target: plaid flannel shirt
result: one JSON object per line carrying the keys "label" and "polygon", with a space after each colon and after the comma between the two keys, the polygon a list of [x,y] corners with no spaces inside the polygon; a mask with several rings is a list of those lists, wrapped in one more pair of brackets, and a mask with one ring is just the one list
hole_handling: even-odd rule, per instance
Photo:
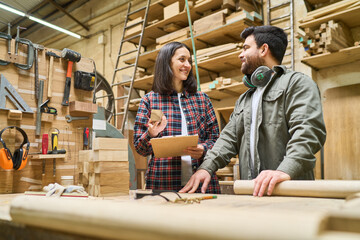
{"label": "plaid flannel shirt", "polygon": [[[146,187],[150,189],[173,190],[178,191],[182,188],[181,183],[181,157],[155,158],[150,141],[151,138],[148,132],[147,124],[151,114],[151,109],[157,109],[162,110],[167,119],[168,123],[164,130],[157,137],[181,135],[181,112],[177,94],[174,90],[173,94],[164,95],[151,91],[142,98],[136,117],[134,129],[134,145],[137,152],[144,156],[151,155],[151,159],[148,164],[148,168],[146,174]],[[188,134],[193,135],[198,134],[199,138],[199,144],[204,145],[204,154],[209,149],[211,149],[219,136],[219,129],[214,110],[211,102],[208,96],[202,92],[198,92],[194,94],[190,94],[184,90],[181,96],[181,104],[187,122]],[[213,174],[206,193],[220,193],[220,188],[216,174]],[[202,162],[203,156],[199,159],[192,159],[192,169],[194,174]],[[200,192],[200,186],[196,192]]]}

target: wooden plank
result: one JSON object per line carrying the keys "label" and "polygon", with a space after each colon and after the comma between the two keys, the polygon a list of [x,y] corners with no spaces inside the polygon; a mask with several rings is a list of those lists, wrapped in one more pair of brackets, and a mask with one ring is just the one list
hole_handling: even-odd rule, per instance
{"label": "wooden plank", "polygon": [[180,12],[180,4],[178,0],[177,2],[175,2],[165,7],[164,8],[163,10],[164,20],[167,19],[168,19],[174,16],[179,14]]}
{"label": "wooden plank", "polygon": [[91,172],[96,173],[114,173],[124,171],[122,170],[126,169],[128,170],[129,166],[129,163],[127,162],[122,161],[116,162],[107,162],[104,161],[100,162],[94,162],[93,164],[93,168],[91,171]]}
{"label": "wooden plank", "polygon": [[[307,198],[276,197],[266,198],[255,198],[251,196],[233,196],[219,195],[217,199],[205,200],[198,204],[191,204],[187,205],[166,203],[164,199],[159,197],[148,197],[135,201],[130,201],[123,198],[105,201],[97,199],[74,199],[38,198],[26,196],[15,198],[11,204],[10,211],[13,222],[38,227],[88,236],[94,236],[104,239],[204,239],[212,240],[219,239],[291,239],[295,237],[301,239],[317,239],[322,237],[325,233],[321,231],[327,219],[325,215],[332,210],[340,209],[346,201],[342,200]],[[205,195],[197,194],[181,194],[182,197],[199,197]],[[214,221],[212,216],[222,216],[223,221]],[[341,239],[351,233],[339,234],[337,239]],[[173,200],[176,196],[172,193],[165,196]],[[302,224],[300,229],[298,223]],[[254,229],[255,225],[260,227]]]}
{"label": "wooden plank", "polygon": [[[318,180],[314,181],[298,180],[291,180],[289,181],[285,181],[277,184],[273,191],[273,196],[288,196],[309,197],[332,198],[345,198],[360,191],[360,181],[352,180],[353,181],[338,180]],[[255,183],[251,180],[238,180],[234,182],[234,190],[235,194],[241,194],[252,195],[254,188]]]}
{"label": "wooden plank", "polygon": [[324,114],[324,118],[327,130],[327,137],[324,148],[324,171],[326,179],[360,179],[360,165],[359,160],[360,148],[357,140],[360,134],[360,112],[356,110],[360,108],[360,84],[345,86],[326,90],[324,94],[324,100],[323,104]]}
{"label": "wooden plank", "polygon": [[300,23],[299,27],[302,28],[313,28],[318,26],[322,23],[330,21],[328,20],[340,21],[344,22],[347,26],[351,28],[353,27],[360,26],[360,20],[359,22],[358,17],[360,14],[360,6],[358,6],[353,8],[342,11],[336,12],[313,20],[302,23]]}
{"label": "wooden plank", "polygon": [[66,154],[38,154],[34,155],[28,155],[34,160],[39,159],[43,160],[44,159],[51,159],[49,160],[56,159],[65,159],[67,157]]}
{"label": "wooden plank", "polygon": [[189,37],[189,27],[187,27],[179,30],[162,36],[156,39],[156,43],[162,45],[167,43],[171,41],[176,41],[183,40]]}
{"label": "wooden plank", "polygon": [[20,110],[16,110],[10,109],[8,112],[8,119],[13,120],[22,120],[22,112]]}
{"label": "wooden plank", "polygon": [[[153,82],[153,75],[149,75],[138,79],[135,79],[134,82],[133,87],[137,89],[146,90],[150,90],[152,88]],[[129,87],[130,86],[130,82],[126,82],[128,83],[124,83],[121,85]]]}
{"label": "wooden plank", "polygon": [[234,97],[234,95],[230,93],[227,93],[226,90],[231,90],[232,92],[237,94],[238,97],[248,89],[242,82],[238,82],[233,84],[217,88],[218,89],[212,90],[204,91],[210,98],[214,99],[218,99],[218,100],[231,97]]}
{"label": "wooden plank", "polygon": [[125,150],[96,150],[92,153],[94,154],[93,159],[94,162],[103,161],[128,161],[128,153],[127,149]]}
{"label": "wooden plank", "polygon": [[73,116],[88,116],[97,113],[97,105],[91,102],[73,101],[72,100],[69,104],[69,111],[72,117]]}
{"label": "wooden plank", "polygon": [[119,150],[124,151],[128,150],[128,141],[127,139],[113,138],[95,138],[93,145],[93,150]]}
{"label": "wooden plank", "polygon": [[312,67],[316,69],[321,69],[329,67],[336,66],[353,62],[359,60],[360,60],[360,46],[353,46],[355,47],[351,47],[339,50],[338,52],[321,54],[305,58],[302,59],[301,62]]}
{"label": "wooden plank", "polygon": [[90,174],[90,176],[89,181],[91,185],[110,186],[114,186],[114,187],[118,186],[121,187],[121,186],[124,182],[128,184],[129,182],[129,174],[128,169],[122,169],[122,171],[109,173],[94,173]]}
{"label": "wooden plank", "polygon": [[210,29],[212,29],[220,27],[225,24],[225,13],[222,11],[220,11],[215,13],[197,20],[195,21],[194,22],[194,33],[197,35],[202,34],[200,33],[206,32]]}

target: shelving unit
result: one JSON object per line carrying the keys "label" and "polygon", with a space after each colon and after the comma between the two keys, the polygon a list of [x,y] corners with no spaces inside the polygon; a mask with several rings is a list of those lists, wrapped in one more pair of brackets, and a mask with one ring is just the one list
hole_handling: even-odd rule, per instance
{"label": "shelving unit", "polygon": [[[246,28],[252,26],[261,25],[258,19],[254,19],[253,15],[245,11],[231,18],[225,25],[208,29],[207,31],[193,35],[195,46],[197,50],[211,47],[229,43],[236,43],[241,42],[240,33]],[[147,21],[152,23],[145,27],[142,45],[145,49],[149,48],[153,48],[156,43],[156,39],[169,33],[163,30],[169,24],[174,23],[182,28],[188,27],[188,22],[186,9],[181,6],[180,13],[164,20],[162,14],[163,8],[175,2],[174,0],[161,0],[151,4],[149,11],[149,16],[153,17]],[[225,52],[214,57],[203,59],[198,59],[197,64],[201,83],[207,82],[210,74],[212,80],[222,75],[221,73],[238,69],[241,76],[241,62],[238,57],[242,50],[235,50],[231,52]],[[242,83],[236,82],[229,85],[221,86],[211,90],[206,89],[202,89],[211,99],[215,101],[233,97],[238,97],[248,89]],[[191,20],[194,21],[203,17],[203,13],[207,11],[220,9],[224,0],[207,0],[194,5],[190,10]],[[138,62],[139,67],[145,69],[150,69],[154,67],[156,58],[160,49],[149,50],[139,55]],[[146,91],[151,91],[153,80],[153,75],[148,75],[134,80],[133,88]],[[183,40],[177,40],[189,46],[192,50],[192,40],[190,36]],[[137,57],[133,56],[123,61],[127,64],[134,64]],[[129,110],[136,111],[139,103],[135,104],[130,103]],[[123,87],[129,87],[131,82],[126,81],[118,83]],[[139,38],[135,38],[130,41],[135,44],[138,44]],[[135,19],[142,14],[140,12],[131,16]],[[137,33],[126,36],[130,38]],[[163,19],[158,21],[155,19]]]}
{"label": "shelving unit", "polygon": [[[301,62],[317,70],[330,67],[349,63],[360,60],[360,46],[355,46],[351,47],[342,49],[337,52],[320,54],[309,57],[303,58]],[[326,22],[330,20],[334,20],[335,22],[340,21],[346,24],[350,28],[356,27],[360,26],[360,4],[359,6],[348,9],[330,14],[328,14],[322,17],[313,19],[313,20],[301,23],[299,25],[300,28],[309,28],[313,29],[318,28],[321,24]]]}
{"label": "shelving unit", "polygon": [[[252,23],[250,19],[245,17],[245,18],[241,19],[214,29],[208,31],[194,36],[195,45],[197,49],[201,49],[210,46],[214,46],[231,42],[241,41],[240,34],[245,28],[255,25],[260,25],[255,22]],[[144,53],[139,56],[139,60],[138,65],[143,68],[148,68],[154,65],[156,57],[160,49],[149,51]],[[187,45],[191,48],[191,38],[188,38],[181,42]],[[127,59],[124,62],[128,64],[133,64],[135,60],[135,56],[131,58]],[[145,32],[148,31],[146,27]]]}
{"label": "shelving unit", "polygon": [[317,27],[322,23],[329,21],[329,20],[340,21],[344,22],[347,26],[351,28],[353,27],[360,26],[360,17],[359,19],[360,13],[360,6],[357,7],[338,12],[331,14],[326,15],[322,17],[314,19],[315,20],[304,22],[306,23],[300,23],[299,26],[301,28],[307,28],[305,27],[312,28]]}
{"label": "shelving unit", "polygon": [[[240,69],[241,65],[241,63],[238,57],[241,51],[242,50],[238,50],[233,52],[214,57],[209,59],[203,60],[198,62],[199,72],[200,76],[203,76],[207,74],[207,70],[214,73],[218,73],[234,69]],[[152,86],[153,79],[153,75],[149,75],[135,80],[134,84],[134,88],[137,88],[143,90],[150,90]],[[125,86],[129,86],[130,84],[129,82],[122,84]]]}
{"label": "shelving unit", "polygon": [[316,70],[340,65],[349,63],[360,60],[360,46],[356,46],[348,48],[342,49],[337,52],[331,53],[326,53],[320,54],[305,58],[302,59],[301,62],[311,67],[312,67]]}
{"label": "shelving unit", "polygon": [[[187,14],[185,10],[184,10],[173,17],[161,20],[146,27],[143,41],[142,46],[149,46],[155,43],[155,39],[163,35],[168,34],[163,29],[165,25],[169,24],[174,22],[183,27],[188,26]],[[208,0],[196,5],[192,8],[190,10],[191,17],[192,21],[199,19],[202,15],[201,13],[205,12],[212,9],[219,8],[222,4],[223,0]],[[152,16],[153,19],[160,18],[164,7],[177,1],[175,0],[160,0],[150,5],[150,9],[149,16]],[[132,42],[137,44],[140,38],[135,38]],[[135,18],[141,16],[141,12],[140,12],[133,16]],[[130,37],[136,35],[136,33],[127,36]]]}

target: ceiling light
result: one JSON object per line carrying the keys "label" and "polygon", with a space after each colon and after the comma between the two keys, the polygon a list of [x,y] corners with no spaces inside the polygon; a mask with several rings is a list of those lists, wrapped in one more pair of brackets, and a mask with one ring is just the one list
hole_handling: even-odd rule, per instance
{"label": "ceiling light", "polygon": [[64,33],[79,39],[83,38],[80,36],[82,35],[77,34],[60,27],[50,23],[38,18],[32,16],[20,11],[6,5],[2,3],[0,3],[0,8],[16,14],[21,16],[26,17],[33,21],[37,22],[48,27],[52,28],[56,30]]}
{"label": "ceiling light", "polygon": [[0,8],[1,8],[3,9],[11,12],[24,17],[25,15],[26,17],[26,14],[13,8],[12,8],[1,3],[0,4]]}

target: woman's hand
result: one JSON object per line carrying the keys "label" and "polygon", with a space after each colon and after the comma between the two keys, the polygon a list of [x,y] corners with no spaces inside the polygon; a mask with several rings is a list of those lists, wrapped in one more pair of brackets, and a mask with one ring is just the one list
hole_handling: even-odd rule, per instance
{"label": "woman's hand", "polygon": [[153,138],[158,136],[158,134],[164,130],[167,124],[167,120],[165,116],[166,115],[163,115],[161,121],[162,122],[152,122],[150,118],[148,124],[148,130],[150,137],[152,137]]}
{"label": "woman's hand", "polygon": [[184,152],[191,156],[192,158],[197,159],[201,158],[202,157],[204,152],[204,148],[203,145],[199,144],[195,147],[189,147],[184,150]]}

